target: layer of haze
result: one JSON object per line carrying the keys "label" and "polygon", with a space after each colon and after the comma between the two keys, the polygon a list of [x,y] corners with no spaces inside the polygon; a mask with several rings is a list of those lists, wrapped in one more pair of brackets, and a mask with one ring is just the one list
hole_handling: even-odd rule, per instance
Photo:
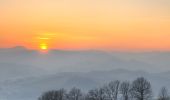
{"label": "layer of haze", "polygon": [[32,49],[38,49],[41,44],[45,44],[51,49],[88,49],[111,50],[124,50],[137,51],[135,50],[145,51],[149,50],[150,51],[166,51],[170,50],[170,27],[170,0],[0,0],[0,47],[11,47],[20,45]]}

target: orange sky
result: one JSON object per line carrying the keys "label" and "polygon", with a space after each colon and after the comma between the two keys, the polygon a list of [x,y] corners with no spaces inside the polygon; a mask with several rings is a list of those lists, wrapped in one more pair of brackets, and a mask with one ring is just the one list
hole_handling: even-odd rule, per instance
{"label": "orange sky", "polygon": [[165,51],[170,50],[170,0],[0,0],[0,47],[24,46],[31,49],[39,49],[41,45],[47,45],[51,49],[88,49],[111,50],[121,50],[125,51],[127,50],[134,51],[138,50],[143,51]]}

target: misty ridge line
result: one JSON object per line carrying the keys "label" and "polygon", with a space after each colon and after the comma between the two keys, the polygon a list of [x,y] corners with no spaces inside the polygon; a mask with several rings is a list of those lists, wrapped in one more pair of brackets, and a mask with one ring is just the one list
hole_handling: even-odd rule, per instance
{"label": "misty ridge line", "polygon": [[[113,50],[108,50],[110,51],[106,50],[94,49],[77,49],[79,50],[71,49],[55,49],[53,48],[48,50],[50,54],[50,51],[54,51],[67,52],[96,52],[111,53],[125,53],[134,54],[138,53],[136,54],[141,53],[141,54],[144,53],[169,53],[170,51],[168,50],[163,51],[159,50],[142,50],[144,51],[140,50],[115,50],[117,49]],[[41,52],[41,50],[35,49],[30,49],[24,46],[15,46],[11,47],[6,47],[2,48],[2,46],[0,49],[1,51],[6,50],[11,50],[9,49],[14,50],[22,50],[29,51],[33,51],[39,53],[37,52]]]}
{"label": "misty ridge line", "polygon": [[[44,63],[44,66],[47,65],[49,66],[48,62],[54,63],[61,63],[62,60],[66,59],[66,63],[67,61],[70,62],[72,64],[71,62],[78,63],[80,63],[80,61],[83,63],[91,61],[90,63],[93,64],[101,63],[100,67],[102,64],[103,63],[108,63],[108,66],[114,68],[112,67],[117,67],[113,69],[132,69],[139,70],[137,69],[144,70],[148,70],[149,72],[153,72],[152,66],[153,68],[159,71],[153,71],[156,72],[160,72],[161,70],[166,71],[167,71],[169,63],[168,59],[170,59],[170,52],[109,52],[94,50],[84,50],[80,51],[68,50],[49,50],[49,52],[45,54],[43,54],[36,50],[29,50],[24,47],[20,46],[16,47],[7,49],[0,49],[0,56],[7,59],[3,59],[1,58],[0,60],[4,62],[16,63],[16,61],[14,60],[20,59],[21,61],[27,59],[26,64],[30,65],[30,63],[34,63],[38,64],[34,61],[36,61],[39,63],[40,63],[40,61],[46,62],[46,64]],[[135,68],[125,68],[125,66],[132,67],[132,66]],[[35,66],[35,64],[34,64],[30,66]],[[28,61],[28,57],[29,59],[31,61]],[[90,58],[89,61],[87,61],[88,59],[89,58]],[[162,68],[160,70],[160,67],[164,67]],[[141,67],[146,67],[146,69],[144,68]],[[34,58],[35,60],[33,61],[32,61]],[[37,60],[38,58],[39,60],[38,62]],[[24,65],[24,63],[21,64]],[[110,68],[107,69],[110,70]],[[118,64],[120,65],[115,65]],[[46,60],[45,58],[46,56]],[[136,69],[135,67],[136,65]]]}

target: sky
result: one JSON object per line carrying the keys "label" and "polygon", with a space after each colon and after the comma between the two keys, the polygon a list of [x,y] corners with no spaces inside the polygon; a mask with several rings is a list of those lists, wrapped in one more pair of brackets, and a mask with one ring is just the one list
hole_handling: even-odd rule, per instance
{"label": "sky", "polygon": [[30,49],[59,49],[70,50],[93,49],[110,51],[114,50],[119,51],[170,51],[170,0],[0,0],[0,48],[6,48],[18,46],[23,46]]}

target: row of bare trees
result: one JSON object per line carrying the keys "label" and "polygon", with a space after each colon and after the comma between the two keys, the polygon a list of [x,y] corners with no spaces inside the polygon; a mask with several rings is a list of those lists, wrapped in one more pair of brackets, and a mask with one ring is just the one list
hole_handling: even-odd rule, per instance
{"label": "row of bare trees", "polygon": [[84,100],[84,98],[83,94],[80,89],[79,89],[75,87],[73,88],[67,93],[68,92],[64,89],[57,90],[53,90],[43,93],[41,97],[40,96],[38,100]]}
{"label": "row of bare trees", "polygon": [[[42,94],[43,95],[39,97],[39,100],[152,100],[153,95],[152,94],[152,90],[150,82],[145,79],[144,77],[139,77],[141,78],[138,78],[131,83],[127,81],[121,82],[119,80],[113,81],[99,88],[96,88],[88,91],[88,93],[81,93],[83,92],[79,89],[74,87],[68,92],[64,89],[49,91]],[[160,91],[159,95],[157,99],[158,100],[170,100],[169,93],[168,95],[168,91],[164,86]]]}

